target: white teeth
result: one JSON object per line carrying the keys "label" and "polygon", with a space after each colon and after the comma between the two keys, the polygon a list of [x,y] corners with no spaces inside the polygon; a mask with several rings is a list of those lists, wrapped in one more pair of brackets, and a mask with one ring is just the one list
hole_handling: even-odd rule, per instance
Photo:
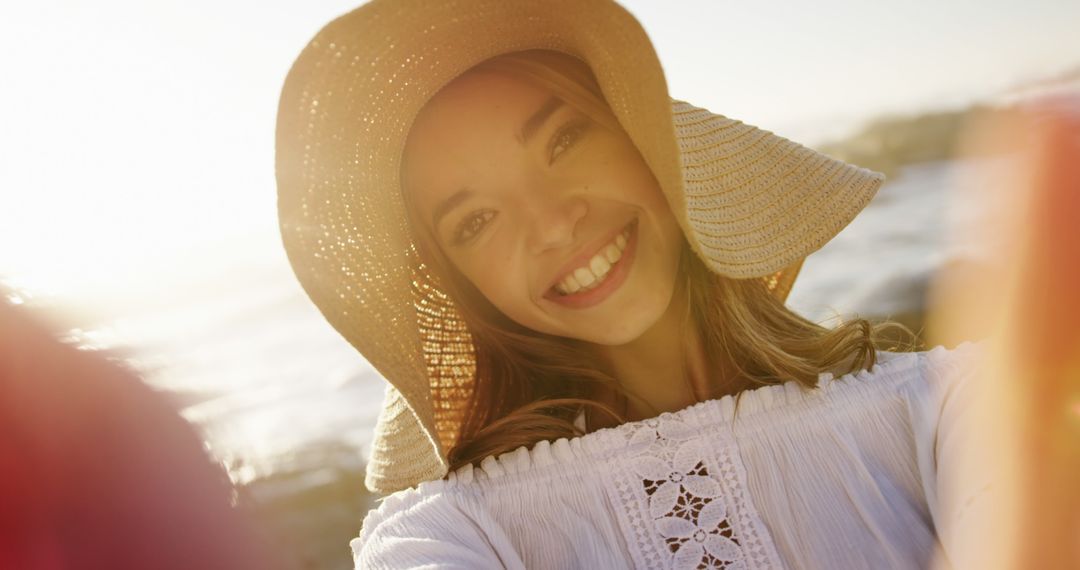
{"label": "white teeth", "polygon": [[596,277],[588,268],[579,268],[573,271],[573,276],[583,287],[587,287],[596,281]]}
{"label": "white teeth", "polygon": [[567,293],[572,293],[577,291],[581,289],[581,285],[579,283],[574,277],[573,275],[568,275],[563,280],[562,284],[565,289]]}
{"label": "white teeth", "polygon": [[603,253],[608,262],[612,264],[616,263],[621,257],[621,251],[615,244],[609,244],[605,249]]}
{"label": "white teeth", "polygon": [[605,276],[612,266],[603,255],[596,255],[590,260],[589,267],[593,274],[599,278]]}
{"label": "white teeth", "polygon": [[578,268],[566,276],[554,287],[557,292],[563,295],[569,295],[585,289],[589,289],[599,284],[607,275],[611,269],[612,265],[619,261],[627,244],[628,230],[616,236],[614,242],[607,245],[589,260],[587,266]]}

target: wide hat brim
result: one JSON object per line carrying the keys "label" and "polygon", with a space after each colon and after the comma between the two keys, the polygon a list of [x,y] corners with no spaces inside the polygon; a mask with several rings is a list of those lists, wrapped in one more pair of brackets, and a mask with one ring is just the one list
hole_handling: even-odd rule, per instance
{"label": "wide hat brim", "polygon": [[451,2],[420,0],[375,0],[327,24],[300,54],[285,82],[279,108],[276,153],[280,227],[290,262],[305,290],[331,324],[390,382],[378,421],[365,482],[375,492],[391,492],[446,475],[448,453],[471,385],[471,344],[450,301],[425,272],[411,240],[398,178],[403,147],[414,116],[443,85],[473,66],[498,54],[533,49],[550,49],[578,57],[590,66],[610,107],[656,177],[693,250],[716,272],[734,278],[763,278],[778,296],[785,297],[804,257],[824,245],[866,205],[883,182],[885,176],[828,157],[769,132],[671,99],[659,60],[645,32],[630,13],[608,0],[462,0]]}

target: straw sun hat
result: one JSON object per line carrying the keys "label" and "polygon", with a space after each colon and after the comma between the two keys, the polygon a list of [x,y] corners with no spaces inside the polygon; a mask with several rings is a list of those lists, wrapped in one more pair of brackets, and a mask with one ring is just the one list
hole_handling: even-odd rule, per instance
{"label": "straw sun hat", "polygon": [[762,278],[778,297],[785,298],[803,259],[838,233],[869,201],[884,180],[883,175],[837,161],[771,133],[670,98],[656,53],[640,24],[620,6],[607,0],[374,0],[326,25],[301,53],[286,79],[279,107],[276,156],[280,225],[289,259],[303,287],[331,324],[389,381],[367,469],[366,486],[384,494],[444,476],[473,380],[472,344],[454,306],[420,262],[410,236],[399,179],[402,151],[413,117],[436,92],[459,74],[495,55],[531,49],[549,49],[575,56],[589,65],[615,115],[655,175],[693,250],[716,272],[734,278]]}

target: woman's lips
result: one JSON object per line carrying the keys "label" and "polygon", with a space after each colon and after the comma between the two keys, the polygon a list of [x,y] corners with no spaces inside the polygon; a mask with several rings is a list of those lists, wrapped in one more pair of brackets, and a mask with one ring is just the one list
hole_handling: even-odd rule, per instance
{"label": "woman's lips", "polygon": [[636,219],[627,226],[629,230],[626,243],[617,262],[613,263],[600,284],[588,289],[564,295],[555,290],[555,286],[549,289],[543,298],[568,308],[580,309],[590,307],[602,302],[618,289],[627,277],[635,257],[638,233],[638,224]]}

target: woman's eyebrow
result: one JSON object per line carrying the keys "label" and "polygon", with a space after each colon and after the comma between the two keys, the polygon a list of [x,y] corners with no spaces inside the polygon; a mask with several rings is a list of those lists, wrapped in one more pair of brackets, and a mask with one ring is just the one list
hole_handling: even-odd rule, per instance
{"label": "woman's eyebrow", "polygon": [[555,96],[551,96],[524,124],[521,129],[518,139],[520,143],[523,147],[542,125],[559,107],[563,105],[563,101]]}
{"label": "woman's eyebrow", "polygon": [[[523,145],[527,144],[529,140],[551,115],[565,103],[557,96],[551,96],[522,126],[519,136],[519,142]],[[459,205],[472,196],[472,191],[467,188],[462,188],[444,200],[434,209],[432,217],[432,228],[437,229],[443,218]]]}
{"label": "woman's eyebrow", "polygon": [[473,192],[467,188],[462,188],[444,200],[434,209],[432,217],[432,228],[437,231],[439,224],[444,217],[459,205],[472,196]]}

